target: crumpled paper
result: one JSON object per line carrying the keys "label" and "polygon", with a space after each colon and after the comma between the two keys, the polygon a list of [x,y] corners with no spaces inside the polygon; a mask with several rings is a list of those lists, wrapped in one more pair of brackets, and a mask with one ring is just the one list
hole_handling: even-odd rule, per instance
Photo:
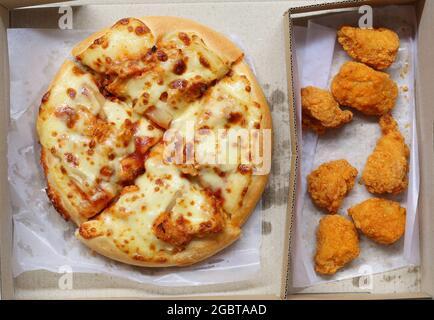
{"label": "crumpled paper", "polygon": [[[64,221],[51,205],[45,192],[46,183],[39,161],[40,148],[35,128],[35,123],[41,98],[64,59],[69,57],[71,48],[77,43],[92,33],[91,31],[34,29],[8,29],[8,37],[10,72],[10,101],[11,107],[8,140],[8,175],[10,188],[14,230],[13,247],[13,273],[15,277],[24,272],[42,269],[54,272],[63,272],[67,270],[75,272],[103,273],[108,275],[126,278],[134,281],[162,286],[182,286],[199,285],[241,281],[254,277],[260,270],[261,216],[261,201],[243,228],[241,238],[228,248],[200,263],[189,267],[177,268],[143,268],[131,266],[114,261],[94,253],[74,237],[75,226],[70,222]],[[234,40],[239,43],[238,39],[233,36]]]}
{"label": "crumpled paper", "polygon": [[[390,6],[381,8],[374,8],[374,26],[394,29],[400,37],[400,47],[397,59],[387,71],[399,87],[399,97],[392,113],[397,121],[411,152],[410,157],[409,187],[406,193],[386,197],[398,201],[407,209],[405,237],[391,246],[381,246],[360,235],[360,256],[345,268],[339,271],[333,276],[323,277],[315,273],[313,260],[316,248],[316,231],[319,221],[324,215],[312,202],[306,191],[306,176],[315,168],[324,162],[344,158],[359,170],[359,175],[354,188],[344,200],[340,213],[347,217],[347,209],[352,206],[373,196],[358,182],[367,158],[372,152],[381,133],[376,118],[364,116],[356,112],[353,121],[340,129],[330,131],[318,139],[317,135],[303,129],[301,151],[302,149],[298,206],[296,211],[295,238],[293,242],[293,287],[301,287],[387,271],[419,263],[419,233],[417,215],[417,206],[419,187],[419,173],[414,92],[414,71],[416,67],[416,48],[415,44],[416,24],[415,13],[412,6]],[[299,82],[297,90],[308,85],[312,85],[328,89],[333,78],[344,62],[351,59],[337,42],[336,31],[342,25],[357,26],[360,15],[354,11],[309,19],[307,27],[295,26],[294,31]],[[300,115],[301,109],[300,102],[297,107]]]}

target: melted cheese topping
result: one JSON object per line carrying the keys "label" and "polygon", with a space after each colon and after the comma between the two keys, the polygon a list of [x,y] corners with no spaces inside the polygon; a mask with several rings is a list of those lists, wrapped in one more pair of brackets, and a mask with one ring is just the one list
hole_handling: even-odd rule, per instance
{"label": "melted cheese topping", "polygon": [[[250,84],[244,75],[234,74],[230,77],[226,77],[220,81],[200,100],[193,104],[180,116],[172,122],[171,129],[177,129],[181,136],[185,137],[188,124],[194,123],[196,132],[195,139],[195,159],[198,163],[194,164],[194,171],[202,185],[213,191],[217,196],[222,198],[224,211],[232,215],[243,206],[243,199],[252,180],[251,176],[253,164],[249,164],[250,136],[245,136],[240,145],[237,135],[241,136],[249,131],[237,131],[237,129],[258,129],[262,119],[261,110],[251,97]],[[184,172],[191,174],[192,170],[191,166],[180,165],[180,169]],[[215,162],[210,162],[215,155]],[[229,138],[228,133],[234,135]],[[225,153],[220,151],[226,149]],[[212,152],[216,148],[217,152]]]}
{"label": "melted cheese topping", "polygon": [[103,73],[114,73],[121,76],[126,76],[135,72],[139,72],[144,66],[142,59],[148,51],[155,43],[154,37],[147,26],[140,20],[132,18],[127,18],[119,21],[107,31],[104,35],[97,39],[85,50],[75,57],[79,60],[80,62],[94,70]]}
{"label": "melted cheese topping", "polygon": [[[119,181],[122,170],[119,165],[119,160],[136,151],[135,138],[142,137],[150,141],[148,148],[157,142],[162,137],[162,132],[145,119],[134,113],[131,104],[106,99],[99,91],[92,76],[78,68],[72,63],[68,63],[65,67],[65,71],[48,93],[41,107],[37,128],[42,146],[53,156],[58,159],[60,165],[49,169],[57,175],[66,177],[60,180],[63,185],[70,183],[74,184],[75,192],[83,193],[90,203],[104,197],[105,204],[120,191]],[[82,212],[87,217],[97,214],[100,209],[97,205],[94,210],[87,208],[88,212]],[[69,199],[74,198],[69,195]]]}
{"label": "melted cheese topping", "polygon": [[214,208],[208,198],[205,191],[199,186],[182,177],[179,169],[175,166],[165,164],[162,159],[162,148],[157,147],[146,162],[146,173],[136,179],[135,186],[128,187],[116,203],[101,214],[96,221],[85,222],[80,228],[82,237],[90,238],[86,231],[89,225],[96,229],[92,234],[98,236],[104,236],[110,239],[118,249],[129,255],[135,260],[152,261],[160,251],[166,251],[173,252],[177,248],[157,238],[153,230],[155,220],[163,213],[170,212],[172,221],[179,221],[181,216],[188,228],[187,233],[192,234],[199,233],[205,224],[214,218]]}
{"label": "melted cheese topping", "polygon": [[190,33],[175,33],[165,37],[158,42],[152,58],[153,63],[152,67],[144,69],[142,73],[136,76],[124,79],[118,78],[108,86],[108,90],[114,94],[132,100],[136,112],[144,114],[161,127],[168,128],[171,120],[179,116],[190,103],[202,96],[212,82],[222,78],[229,70],[228,65],[220,58],[208,49],[203,42],[197,35]]}

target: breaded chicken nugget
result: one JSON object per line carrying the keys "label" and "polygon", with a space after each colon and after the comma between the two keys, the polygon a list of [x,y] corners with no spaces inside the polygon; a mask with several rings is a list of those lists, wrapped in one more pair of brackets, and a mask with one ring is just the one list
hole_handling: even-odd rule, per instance
{"label": "breaded chicken nugget", "polygon": [[407,175],[409,167],[408,163],[409,155],[409,149],[405,142],[404,138],[400,132],[397,123],[389,113],[380,118],[379,122],[383,135],[378,141],[373,153],[369,156],[362,175],[362,181],[366,186],[369,192],[377,194],[390,193],[395,194],[404,191],[407,187],[408,183],[408,179]]}
{"label": "breaded chicken nugget", "polygon": [[326,209],[330,213],[336,213],[341,205],[344,197],[353,187],[358,171],[345,160],[335,160],[322,164],[315,170],[309,174],[307,178],[308,186],[308,190],[314,203],[319,207]]}
{"label": "breaded chicken nugget", "polygon": [[406,214],[406,209],[400,206],[398,202],[377,198],[373,198],[362,202],[348,209],[348,215],[351,216],[357,229],[361,230],[364,235],[378,243],[388,245],[393,243],[400,239],[405,230]]}
{"label": "breaded chicken nugget", "polygon": [[358,235],[355,227],[353,223],[340,215],[329,215],[321,218],[317,232],[317,246],[315,258],[315,268],[316,272],[326,275],[331,275],[348,263],[358,257],[360,252]]}
{"label": "breaded chicken nugget", "polygon": [[348,111],[344,111],[339,108],[339,104],[335,100],[330,92],[313,86],[309,86],[301,89],[302,107],[302,117],[303,127],[311,129],[319,134],[323,134],[327,128],[337,128],[351,121],[353,116],[352,112]]}
{"label": "breaded chicken nugget", "polygon": [[398,35],[393,31],[385,28],[371,29],[364,29],[347,26],[343,26],[338,32],[338,41],[349,56],[358,61],[366,64],[376,69],[381,70],[388,68],[395,60],[397,55],[400,43]]}
{"label": "breaded chicken nugget", "polygon": [[331,89],[333,96],[340,105],[354,108],[367,115],[382,115],[388,112],[394,108],[396,100],[398,96],[398,89],[396,83],[391,79],[387,73],[377,71],[361,63],[355,62],[346,62],[341,68],[339,72],[333,79]]}

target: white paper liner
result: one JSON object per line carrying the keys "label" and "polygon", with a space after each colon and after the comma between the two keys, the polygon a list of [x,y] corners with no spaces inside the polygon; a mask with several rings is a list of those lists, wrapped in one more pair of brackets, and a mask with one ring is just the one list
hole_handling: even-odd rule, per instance
{"label": "white paper liner", "polygon": [[[400,202],[407,209],[405,237],[391,246],[381,246],[360,235],[360,256],[333,276],[323,277],[315,273],[313,259],[316,248],[316,231],[319,221],[325,215],[312,202],[306,191],[306,176],[315,168],[324,162],[344,158],[359,170],[359,176],[353,189],[345,199],[339,213],[348,218],[346,209],[373,196],[358,182],[367,158],[372,152],[381,133],[376,117],[368,117],[354,111],[354,118],[352,122],[337,130],[331,130],[318,139],[317,135],[309,131],[303,130],[301,147],[302,153],[300,176],[298,190],[298,207],[296,211],[295,236],[293,243],[293,287],[302,287],[364,275],[383,272],[414,264],[419,264],[419,232],[417,220],[417,206],[419,187],[419,173],[414,94],[414,76],[416,57],[416,21],[413,6],[389,6],[382,8],[374,8],[374,26],[394,29],[400,36],[400,47],[397,59],[387,71],[399,87],[399,96],[392,114],[397,121],[406,141],[410,148],[410,161],[409,184],[408,191],[397,196],[383,196]],[[336,32],[341,25],[357,26],[360,15],[354,11],[309,19],[307,27],[294,27],[299,77],[297,92],[304,86],[312,85],[328,89],[333,78],[344,62],[351,60],[336,40]],[[299,101],[296,110],[301,114],[301,106]],[[407,93],[401,88],[408,87]]]}
{"label": "white paper liner", "polygon": [[[126,278],[134,281],[162,286],[180,286],[199,285],[242,281],[254,277],[260,270],[261,216],[261,201],[243,228],[241,238],[231,246],[219,253],[194,266],[179,268],[146,268],[134,267],[111,260],[92,252],[74,237],[75,226],[70,222],[64,221],[51,205],[45,192],[46,182],[39,161],[40,148],[35,128],[35,123],[41,98],[65,58],[70,57],[70,49],[77,43],[92,33],[91,31],[34,29],[8,29],[8,38],[11,86],[10,91],[11,112],[8,139],[8,175],[10,187],[14,229],[13,236],[13,273],[15,277],[24,272],[42,269],[54,272],[64,272],[66,265],[73,272],[103,273],[108,275]],[[236,43],[240,42],[236,36],[230,36]],[[247,54],[248,62],[252,61]]]}

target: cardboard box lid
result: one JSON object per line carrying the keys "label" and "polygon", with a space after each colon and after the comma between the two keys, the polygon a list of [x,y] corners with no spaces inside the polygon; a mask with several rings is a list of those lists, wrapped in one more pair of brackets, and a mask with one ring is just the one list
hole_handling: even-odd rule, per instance
{"label": "cardboard box lid", "polygon": [[[239,287],[235,286],[218,286],[213,289],[209,288],[203,288],[197,291],[194,296],[199,297],[204,294],[210,293],[208,289],[214,290],[217,295],[225,294],[236,295],[241,298],[242,297],[246,298],[254,296],[255,297],[260,297],[277,298],[279,293],[279,288],[277,288],[271,283],[264,283],[264,281],[272,280],[263,278],[260,282],[255,284],[254,282],[244,284]],[[86,277],[83,277],[81,281],[89,281],[96,284],[95,288],[88,289],[86,287],[77,291],[75,295],[67,295],[70,297],[93,297],[97,296],[102,297],[129,297],[134,296],[139,297],[143,297],[141,286],[133,286],[128,290],[112,288],[112,289],[106,287],[102,288],[100,279],[105,277],[90,274]],[[53,283],[57,278],[42,272],[38,273],[36,280],[30,276],[23,277],[22,281],[26,282],[27,287],[21,289],[20,293],[22,297],[35,297],[39,294],[46,298],[55,298],[66,294],[58,290],[51,290],[49,285]],[[131,7],[128,9],[121,5],[110,8],[108,15],[104,13],[106,6],[101,5],[95,6],[92,5],[88,8],[84,7],[80,8],[80,16],[84,18],[82,22],[78,23],[77,27],[86,27],[91,18],[95,22],[97,27],[104,26],[112,22],[116,17],[124,12],[131,12]],[[278,276],[273,276],[272,278],[274,282],[278,278],[281,280],[281,298],[288,294],[290,298],[295,298],[291,295],[292,291],[284,293],[288,289],[287,284],[287,270],[289,273],[288,262],[288,251],[284,251],[282,260],[284,267],[270,269],[270,265],[267,272],[278,273]],[[256,8],[272,11],[276,19],[279,15],[277,14],[280,10],[280,16],[292,5],[302,5],[309,1],[276,1],[274,4],[258,2],[255,4]],[[289,244],[290,228],[289,224],[281,226],[273,225],[273,228],[279,228],[282,230],[276,233],[277,235],[282,237],[279,239],[273,236],[273,240],[269,239],[267,241],[267,245],[273,244],[272,248],[274,250],[281,245],[281,241],[286,242],[283,246],[285,249]],[[49,1],[4,1],[11,5],[10,9],[21,7],[17,3],[21,4],[25,3],[27,6],[31,2],[39,4],[45,3],[56,2],[48,0]],[[269,92],[268,96],[273,100],[275,99],[280,101],[282,96],[282,92],[284,92],[284,98],[287,91],[291,94],[291,88],[279,87],[280,92],[277,92],[274,96],[273,92]],[[279,43],[283,40],[279,34],[279,36],[271,38],[274,50],[281,50],[283,47],[283,43]],[[167,290],[152,289],[149,293],[154,296],[167,297]],[[7,276],[2,278],[4,288],[12,288],[12,278]],[[0,7],[0,11],[2,15],[2,22],[7,24],[3,27],[6,27],[9,23],[7,13],[7,11]],[[280,29],[283,27],[279,25],[282,21],[278,20],[270,24],[272,32],[276,32],[277,25]],[[247,8],[245,11],[252,11],[246,7],[247,5],[241,7],[240,2],[232,2],[231,4],[232,8]],[[309,12],[314,7],[310,6],[304,6],[303,9],[293,9],[299,12]],[[34,288],[30,286],[33,284],[37,285],[43,283],[49,287],[43,288],[36,287],[37,291],[33,292]],[[385,3],[397,2],[404,3],[413,2],[410,0],[399,0],[395,1],[391,0],[386,0]],[[355,6],[355,1],[344,1],[346,2],[339,2],[337,6],[348,6],[348,2],[352,2]],[[295,296],[297,298],[317,298],[317,295],[304,295],[302,296]],[[175,289],[171,297],[182,295],[182,291]],[[336,3],[332,3],[330,4],[326,4],[322,9],[332,9]],[[0,27],[0,46],[2,46],[5,39],[1,38],[4,32]],[[7,112],[3,106],[8,106],[8,103],[1,100],[2,105],[1,112]],[[267,226],[271,217],[268,216],[266,221],[264,221],[264,229],[268,229]],[[433,228],[428,225],[434,226],[432,218],[428,218],[432,221],[426,221],[428,224],[427,228]],[[172,6],[172,4],[168,4],[168,2],[174,2],[178,3],[178,0],[172,1],[160,0],[165,4]],[[290,217],[292,205],[288,205],[287,217]],[[10,266],[6,266],[6,268],[2,269],[4,275],[10,270]],[[275,57],[277,62],[285,60],[278,55],[277,53]],[[288,107],[285,101],[283,104],[279,104],[278,109]],[[97,2],[101,3],[103,1],[79,1],[79,3],[88,3]],[[296,155],[293,151],[296,147],[292,140],[291,145],[292,145],[291,154]],[[432,208],[431,200],[427,198],[427,207]],[[429,286],[434,283],[432,278],[433,270],[431,270],[431,278],[427,278],[430,280]],[[5,235],[3,232],[6,228],[2,222],[2,240]],[[260,54],[258,53],[262,62],[262,55],[266,55],[270,53],[268,51]],[[430,121],[430,127],[432,130],[432,120],[426,119],[427,127]],[[262,73],[265,67],[259,64],[259,72]],[[424,23],[428,26],[430,26],[429,18],[426,18]],[[204,21],[202,22],[208,24],[213,23],[213,19],[209,19],[209,21]],[[23,17],[19,11],[26,11],[24,10],[13,10],[19,13],[17,17]],[[0,171],[0,174],[4,173],[3,177],[7,177],[7,169],[6,171]],[[423,294],[418,293],[413,295],[418,297],[427,296]],[[434,97],[426,98],[426,102],[433,101]],[[430,181],[429,190],[433,190],[433,183]],[[235,19],[233,22],[230,18],[228,23],[236,25]],[[0,96],[6,98],[7,95],[0,91]],[[178,13],[181,15],[185,14],[184,8]],[[13,293],[8,292],[5,296],[12,297]],[[220,4],[213,3],[213,10],[215,5],[219,9]],[[0,151],[6,149],[1,149],[3,145],[3,140],[0,144]],[[396,296],[385,295],[380,298],[390,297],[394,297]],[[404,294],[399,297],[409,297],[410,295]],[[429,75],[426,74],[423,79],[429,79]],[[273,251],[273,256],[279,254],[279,252]],[[232,28],[229,28],[226,31],[216,28],[220,31],[226,32]],[[4,259],[2,259],[2,268],[5,263]],[[334,296],[328,294],[326,297],[331,298]],[[426,35],[428,38],[430,32],[426,31]],[[2,170],[6,167],[4,164],[0,169]],[[265,294],[265,296],[259,296],[261,292]],[[2,157],[6,158],[5,153],[2,153]],[[426,292],[432,293],[427,289],[423,289]],[[195,3],[192,7],[196,6],[201,4]],[[425,86],[429,86],[429,81],[427,81]],[[118,286],[121,281],[117,281],[116,284]],[[3,75],[7,73],[0,70]],[[266,85],[276,85],[276,83],[268,84]],[[291,181],[292,186],[296,181]],[[432,250],[432,245],[427,249]],[[277,272],[277,269],[282,270],[282,272]],[[73,6],[78,2],[72,2]],[[431,43],[430,47],[431,49],[434,47]],[[431,135],[431,147],[432,145],[432,133]],[[294,161],[294,157],[291,157],[291,161]],[[353,297],[360,297],[360,295],[352,296]],[[266,49],[271,51],[271,47]],[[433,71],[430,68],[432,76]],[[340,297],[349,297],[340,295]],[[267,41],[271,40],[266,37]],[[199,2],[194,0],[191,2]],[[374,1],[366,1],[370,3]],[[430,53],[426,52],[426,56]],[[432,262],[429,266],[433,266]],[[280,56],[283,54],[280,51]],[[276,181],[271,182],[276,184]],[[431,234],[431,239],[434,238]],[[43,14],[44,10],[40,12]],[[429,16],[427,13],[425,17]],[[6,59],[8,57],[1,57]],[[433,158],[431,154],[431,161]],[[428,177],[431,178],[432,174]],[[200,16],[204,19],[204,16]],[[1,218],[3,219],[3,214]]]}

